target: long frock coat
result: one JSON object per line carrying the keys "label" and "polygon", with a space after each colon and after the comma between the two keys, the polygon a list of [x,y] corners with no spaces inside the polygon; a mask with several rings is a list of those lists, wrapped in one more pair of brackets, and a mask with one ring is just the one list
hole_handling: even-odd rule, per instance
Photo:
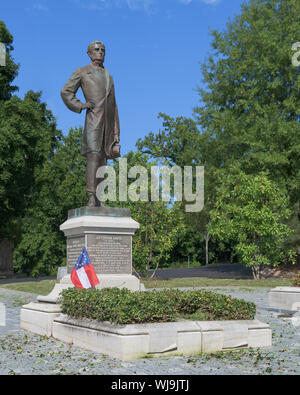
{"label": "long frock coat", "polygon": [[118,111],[115,96],[115,92],[113,80],[106,68],[95,67],[91,64],[84,67],[76,69],[67,82],[61,92],[61,96],[66,106],[71,110],[77,113],[81,113],[82,109],[80,100],[76,96],[77,91],[81,86],[86,102],[94,103],[95,108],[87,110],[81,148],[81,155],[85,156],[91,152],[97,152],[103,155],[104,153],[109,160],[111,157],[111,149],[115,141],[115,136],[119,136],[120,132]]}

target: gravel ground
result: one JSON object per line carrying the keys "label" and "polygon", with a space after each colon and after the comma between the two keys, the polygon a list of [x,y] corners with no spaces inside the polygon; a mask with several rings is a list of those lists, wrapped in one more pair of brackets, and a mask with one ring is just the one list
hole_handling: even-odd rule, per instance
{"label": "gravel ground", "polygon": [[221,353],[188,357],[170,357],[148,358],[132,361],[123,362],[100,354],[90,352],[41,336],[31,334],[20,329],[19,324],[20,309],[22,305],[36,299],[37,295],[2,289],[0,287],[0,303],[4,304],[6,309],[6,326],[0,326],[0,374],[39,375],[95,374],[100,375],[222,375],[234,375],[283,374],[287,375],[300,374],[300,326],[296,326],[290,319],[278,318],[276,314],[268,310],[268,289],[238,288],[219,287],[214,289],[215,291],[254,302],[257,306],[257,319],[270,324],[273,334],[273,346],[269,348],[243,350]]}

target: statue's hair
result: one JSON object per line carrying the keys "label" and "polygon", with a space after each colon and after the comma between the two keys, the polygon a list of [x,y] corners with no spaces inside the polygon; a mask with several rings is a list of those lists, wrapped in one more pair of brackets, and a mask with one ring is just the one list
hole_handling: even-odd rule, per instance
{"label": "statue's hair", "polygon": [[98,41],[96,41],[92,42],[91,44],[89,44],[88,48],[87,53],[89,53],[95,45],[95,44],[99,44],[105,47],[105,46],[102,42]]}

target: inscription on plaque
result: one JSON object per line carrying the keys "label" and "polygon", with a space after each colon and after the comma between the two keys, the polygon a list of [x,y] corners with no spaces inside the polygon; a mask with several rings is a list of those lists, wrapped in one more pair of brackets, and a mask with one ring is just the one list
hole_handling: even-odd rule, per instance
{"label": "inscription on plaque", "polygon": [[83,236],[79,237],[69,237],[67,240],[67,268],[68,273],[71,273],[78,258],[81,253],[83,248],[85,244],[85,238],[86,237]]}
{"label": "inscription on plaque", "polygon": [[96,273],[109,274],[132,274],[131,257],[131,236],[127,235],[121,235],[87,234],[87,250],[91,261],[95,269]]}

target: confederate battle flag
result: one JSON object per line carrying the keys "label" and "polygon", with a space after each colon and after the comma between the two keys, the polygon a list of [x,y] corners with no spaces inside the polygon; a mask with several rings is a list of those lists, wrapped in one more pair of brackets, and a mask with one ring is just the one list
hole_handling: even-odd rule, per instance
{"label": "confederate battle flag", "polygon": [[75,265],[71,274],[71,280],[75,287],[79,289],[83,289],[91,288],[100,283],[95,271],[90,261],[86,248],[84,247]]}

